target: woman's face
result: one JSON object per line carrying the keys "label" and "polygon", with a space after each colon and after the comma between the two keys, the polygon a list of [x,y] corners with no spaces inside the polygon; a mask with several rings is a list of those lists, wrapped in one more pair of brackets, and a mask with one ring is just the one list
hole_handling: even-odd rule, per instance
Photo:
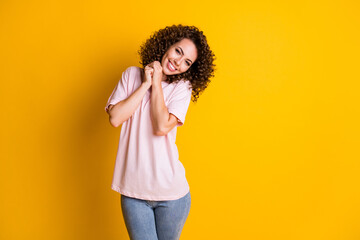
{"label": "woman's face", "polygon": [[195,61],[197,57],[197,49],[194,43],[189,38],[185,38],[180,41],[172,45],[167,51],[162,58],[161,63],[162,68],[165,75],[171,75],[180,74],[188,70]]}

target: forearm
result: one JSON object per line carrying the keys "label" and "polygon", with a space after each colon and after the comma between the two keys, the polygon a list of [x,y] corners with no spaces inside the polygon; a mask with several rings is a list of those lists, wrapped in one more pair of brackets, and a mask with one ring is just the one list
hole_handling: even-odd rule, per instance
{"label": "forearm", "polygon": [[150,113],[153,127],[155,135],[161,135],[162,131],[163,132],[167,122],[168,122],[169,117],[169,113],[164,101],[164,97],[162,88],[161,83],[153,83],[152,85],[151,100]]}
{"label": "forearm", "polygon": [[129,96],[129,97],[121,101],[116,104],[108,111],[109,117],[110,122],[112,126],[117,127],[119,126],[129,118],[130,118],[135,111],[138,107],[140,103],[150,86],[144,82]]}

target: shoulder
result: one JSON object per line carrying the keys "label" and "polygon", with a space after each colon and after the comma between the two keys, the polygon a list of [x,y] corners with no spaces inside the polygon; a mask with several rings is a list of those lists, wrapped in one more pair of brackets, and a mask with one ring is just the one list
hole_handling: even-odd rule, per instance
{"label": "shoulder", "polygon": [[175,89],[176,88],[180,90],[183,90],[188,92],[192,92],[192,85],[190,81],[188,80],[182,80],[184,79],[180,80],[181,81],[177,82]]}
{"label": "shoulder", "polygon": [[176,101],[177,100],[183,99],[187,99],[191,98],[192,92],[192,87],[190,81],[187,81],[181,80],[173,84],[175,85],[171,94],[171,99]]}
{"label": "shoulder", "polygon": [[135,66],[129,66],[129,68],[128,66],[124,72],[125,75],[128,79],[141,78],[143,71],[143,69],[139,67]]}
{"label": "shoulder", "polygon": [[125,71],[125,72],[132,73],[139,73],[143,72],[143,69],[139,67],[135,66],[129,66]]}

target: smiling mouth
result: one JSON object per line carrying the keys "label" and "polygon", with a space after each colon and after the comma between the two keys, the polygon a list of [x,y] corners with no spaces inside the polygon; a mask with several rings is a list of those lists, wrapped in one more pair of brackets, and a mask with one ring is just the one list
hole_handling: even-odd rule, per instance
{"label": "smiling mouth", "polygon": [[176,69],[173,64],[169,61],[168,62],[168,69],[171,71],[176,71]]}

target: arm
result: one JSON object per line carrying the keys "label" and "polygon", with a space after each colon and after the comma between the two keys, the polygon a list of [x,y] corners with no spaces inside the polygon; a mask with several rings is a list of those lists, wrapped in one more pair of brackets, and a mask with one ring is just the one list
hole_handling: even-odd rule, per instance
{"label": "arm", "polygon": [[135,111],[138,107],[146,92],[150,87],[152,85],[148,82],[143,82],[129,97],[121,101],[114,105],[110,105],[107,112],[109,115],[109,120],[111,124],[114,128],[119,126],[129,118]]}
{"label": "arm", "polygon": [[161,136],[165,135],[172,129],[177,125],[178,120],[176,116],[172,114],[169,114],[169,113],[166,106],[165,107],[163,92],[161,84],[161,82],[153,82],[152,87],[150,112],[155,135]]}

